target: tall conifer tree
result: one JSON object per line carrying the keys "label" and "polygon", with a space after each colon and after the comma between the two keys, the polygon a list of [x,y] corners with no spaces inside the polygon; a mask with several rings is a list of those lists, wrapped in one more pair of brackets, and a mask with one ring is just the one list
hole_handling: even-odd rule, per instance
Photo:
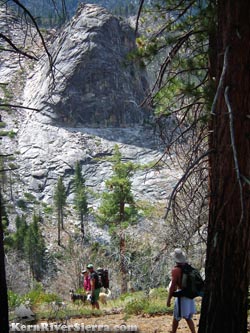
{"label": "tall conifer tree", "polygon": [[[180,138],[198,138],[189,151],[183,150],[185,158],[185,174],[175,187],[171,196],[173,212],[175,218],[186,212],[182,209],[178,216],[178,196],[185,181],[192,183],[190,179],[201,170],[207,168],[207,177],[201,177],[200,187],[208,178],[209,213],[207,234],[206,287],[202,303],[199,333],[224,333],[247,332],[248,303],[248,295],[250,275],[250,240],[249,236],[250,224],[250,183],[249,179],[250,157],[249,133],[250,129],[249,114],[249,99],[250,77],[249,71],[250,55],[250,27],[249,23],[250,13],[250,2],[242,0],[235,1],[229,0],[184,1],[179,0],[156,1],[158,17],[155,22],[155,27],[159,22],[159,28],[146,46],[141,40],[141,54],[149,57],[166,46],[169,48],[160,70],[149,101],[154,105],[158,104],[158,119],[170,116],[177,116],[178,128],[180,132],[177,139],[166,140],[167,149]],[[187,202],[190,196],[192,204],[195,200],[195,192],[185,187]],[[206,208],[206,197],[202,204]],[[141,5],[146,1],[140,0]]]}
{"label": "tall conifer tree", "polygon": [[39,226],[39,217],[35,215],[33,217],[33,222],[29,226],[25,237],[24,246],[25,255],[29,263],[32,277],[38,281],[42,279],[44,272],[46,268],[45,253],[46,249],[44,239],[41,233]]}
{"label": "tall conifer tree", "polygon": [[85,180],[82,174],[81,167],[80,163],[78,162],[77,161],[75,169],[74,184],[74,201],[75,207],[79,215],[81,228],[82,239],[84,239],[85,235],[84,220],[84,216],[87,215],[88,211],[87,195],[86,193]]}
{"label": "tall conifer tree", "polygon": [[28,226],[26,220],[24,216],[20,216],[18,215],[15,222],[16,224],[16,231],[14,237],[14,242],[16,250],[23,256],[24,252],[24,241],[27,234],[28,228]]}
{"label": "tall conifer tree", "polygon": [[133,194],[131,188],[131,177],[134,171],[135,167],[131,162],[126,163],[122,162],[122,156],[117,145],[116,144],[113,159],[113,176],[106,181],[106,190],[102,196],[102,202],[99,209],[99,217],[103,224],[108,225],[112,236],[119,239],[120,269],[122,277],[121,280],[121,290],[123,293],[127,292],[127,276],[126,253],[126,245],[125,230],[128,225],[136,221],[137,215],[137,208],[136,210]]}
{"label": "tall conifer tree", "polygon": [[64,222],[63,224],[64,216],[64,208],[66,204],[66,190],[62,180],[62,179],[61,175],[58,179],[57,186],[56,184],[54,195],[54,203],[57,211],[58,227],[58,245],[61,245],[61,228],[63,231],[64,227]]}

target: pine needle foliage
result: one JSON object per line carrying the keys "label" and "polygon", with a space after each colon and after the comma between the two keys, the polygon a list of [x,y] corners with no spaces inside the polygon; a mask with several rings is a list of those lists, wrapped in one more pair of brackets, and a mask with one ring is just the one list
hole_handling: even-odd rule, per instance
{"label": "pine needle foliage", "polygon": [[99,210],[98,219],[102,225],[107,224],[111,233],[115,232],[118,226],[123,229],[136,220],[137,212],[133,195],[131,187],[132,185],[131,180],[135,167],[132,162],[126,162],[126,163],[122,161],[122,156],[117,145],[114,148],[114,154],[112,159],[113,163],[113,174],[110,179],[106,180],[106,189],[102,195],[102,201]]}
{"label": "pine needle foliage", "polygon": [[29,263],[32,275],[35,280],[40,281],[42,278],[46,269],[46,248],[44,239],[40,230],[38,222],[39,222],[39,216],[35,215],[33,217],[33,222],[29,225],[24,241],[24,247],[25,255]]}
{"label": "pine needle foliage", "polygon": [[[137,56],[140,60],[145,62],[155,74],[150,94],[144,102],[151,105],[154,111],[155,125],[166,148],[162,161],[168,162],[164,155],[175,156],[175,161],[183,171],[183,175],[172,191],[165,215],[166,220],[171,210],[171,224],[177,235],[189,235],[182,238],[182,246],[188,248],[192,243],[199,232],[199,238],[202,242],[206,236],[207,207],[208,171],[207,161],[208,151],[208,128],[211,117],[211,108],[215,92],[214,75],[210,62],[214,60],[211,52],[216,26],[215,2],[206,0],[191,0],[185,1],[179,0],[157,1],[152,2],[152,8],[142,11],[143,22],[139,24],[145,32],[138,45],[139,50]],[[172,130],[169,129],[168,123],[172,123]]]}

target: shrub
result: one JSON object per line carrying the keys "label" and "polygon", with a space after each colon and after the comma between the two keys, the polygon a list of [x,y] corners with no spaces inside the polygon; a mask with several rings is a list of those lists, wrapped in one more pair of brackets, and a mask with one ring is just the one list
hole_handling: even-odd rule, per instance
{"label": "shrub", "polygon": [[27,300],[28,302],[28,297],[25,295],[21,295],[17,294],[10,290],[8,290],[8,304],[10,309],[13,309],[17,307],[21,304],[26,302]]}
{"label": "shrub", "polygon": [[166,288],[156,288],[152,290],[152,291],[149,297],[145,297],[145,294],[141,292],[137,292],[132,294],[125,294],[120,297],[126,305],[125,306],[124,312],[128,315],[150,314],[148,315],[161,314],[172,313],[173,309],[173,303],[169,309],[166,305],[167,293]]}
{"label": "shrub", "polygon": [[17,206],[23,210],[26,210],[27,208],[27,204],[25,200],[23,199],[19,199],[17,202]]}
{"label": "shrub", "polygon": [[17,134],[17,133],[12,130],[8,132],[8,134],[9,138],[13,139]]}
{"label": "shrub", "polygon": [[141,299],[135,300],[130,302],[126,305],[124,310],[126,314],[131,314],[138,315],[144,313],[145,313],[145,309],[149,306],[149,302],[148,299],[147,299],[143,298],[145,299]]}
{"label": "shrub", "polygon": [[10,132],[2,130],[0,132],[0,137],[8,136],[8,133]]}
{"label": "shrub", "polygon": [[27,200],[31,202],[35,202],[36,201],[36,197],[32,194],[28,192],[26,192],[25,191],[24,196]]}
{"label": "shrub", "polygon": [[127,301],[127,303],[131,301],[132,298],[132,300],[136,299],[140,299],[145,298],[145,293],[142,291],[135,291],[137,292],[129,293],[129,292],[122,294],[119,298],[123,303]]}
{"label": "shrub", "polygon": [[29,300],[30,305],[36,305],[44,303],[50,303],[54,301],[56,301],[60,302],[61,300],[61,299],[57,294],[49,293],[44,292],[43,289],[42,285],[40,283],[36,283],[34,287],[34,288],[21,298],[22,302],[26,300],[26,301]]}
{"label": "shrub", "polygon": [[161,288],[156,288],[152,290],[150,294],[150,298],[159,299],[166,299],[168,295],[167,289],[163,287],[159,287]]}
{"label": "shrub", "polygon": [[151,314],[149,315],[160,314],[165,314],[170,312],[171,310],[165,305],[153,303],[151,303],[144,309],[144,313]]}
{"label": "shrub", "polygon": [[7,136],[12,139],[16,136],[17,133],[12,130],[8,131],[2,130],[0,130],[0,137],[5,137]]}
{"label": "shrub", "polygon": [[50,215],[53,213],[53,207],[50,206],[45,203],[42,203],[44,213]]}

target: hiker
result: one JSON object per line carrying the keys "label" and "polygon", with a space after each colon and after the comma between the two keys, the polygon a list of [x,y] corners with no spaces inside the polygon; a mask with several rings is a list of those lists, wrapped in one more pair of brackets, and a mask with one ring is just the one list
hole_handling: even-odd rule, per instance
{"label": "hiker", "polygon": [[91,293],[91,300],[92,308],[95,309],[99,309],[99,305],[98,301],[101,287],[99,283],[99,278],[97,272],[95,271],[94,270],[93,264],[88,264],[87,266],[87,270],[88,270],[90,275]]}
{"label": "hiker", "polygon": [[[194,300],[186,297],[177,297],[175,298],[173,318],[172,327],[171,333],[176,333],[179,323],[179,321],[183,318],[185,319],[191,332],[191,333],[195,333],[195,328],[194,323],[192,319],[193,314],[196,313],[195,304]],[[171,255],[173,258],[176,264],[173,268],[171,274],[171,281],[167,301],[167,307],[170,307],[171,303],[171,298],[177,294],[180,289],[181,291],[182,285],[182,271],[181,267],[187,263],[186,257],[184,253],[183,253],[181,249],[177,248]]]}
{"label": "hiker", "polygon": [[82,272],[83,278],[83,288],[88,295],[91,291],[91,287],[90,276],[87,270],[83,270]]}

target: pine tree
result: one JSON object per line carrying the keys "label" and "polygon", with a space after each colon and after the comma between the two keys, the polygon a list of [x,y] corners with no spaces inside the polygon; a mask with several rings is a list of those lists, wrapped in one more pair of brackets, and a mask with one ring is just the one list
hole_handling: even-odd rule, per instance
{"label": "pine tree", "polygon": [[25,216],[19,216],[19,214],[16,218],[15,222],[16,224],[16,231],[14,237],[14,245],[17,251],[19,251],[20,255],[23,256],[24,254],[24,243],[26,235],[27,235],[28,227]]}
{"label": "pine tree", "polygon": [[116,145],[114,149],[115,150],[113,158],[113,175],[110,179],[106,181],[106,190],[103,194],[98,216],[102,224],[108,225],[110,232],[113,238],[119,238],[120,268],[122,279],[121,290],[123,293],[127,292],[127,276],[126,253],[126,242],[124,230],[132,223],[136,221],[137,215],[137,208],[136,210],[134,199],[131,188],[131,177],[136,167],[131,162],[125,163],[122,162],[122,156],[117,145]]}
{"label": "pine tree", "polygon": [[210,193],[206,269],[206,291],[203,298],[201,318],[199,328],[199,333],[225,333],[248,332],[248,322],[250,267],[250,240],[249,236],[250,224],[250,198],[249,194],[250,186],[249,178],[250,162],[250,147],[249,142],[250,124],[248,120],[249,114],[249,101],[250,79],[249,67],[250,59],[250,27],[249,23],[250,13],[250,2],[242,0],[235,1],[218,0],[215,15],[217,19],[215,34],[216,46],[213,51],[214,58],[212,62],[215,66],[211,69],[215,74],[216,93],[214,99],[211,120],[209,126],[210,133],[209,144],[214,153],[209,156],[210,180]]}
{"label": "pine tree", "polygon": [[[185,149],[182,153],[190,158],[185,164],[186,172],[171,196],[173,204],[173,216],[178,217],[177,209],[178,205],[177,198],[185,181],[190,183],[190,176],[207,167],[207,177],[199,180],[208,179],[209,212],[207,234],[206,283],[205,292],[202,303],[199,333],[230,333],[247,331],[249,281],[250,277],[250,262],[249,258],[250,246],[249,234],[250,220],[249,171],[250,167],[249,136],[250,125],[249,120],[249,78],[250,46],[249,42],[250,34],[249,20],[250,14],[250,2],[242,0],[235,1],[227,0],[190,1],[171,0],[164,2],[159,0],[157,10],[160,18],[164,21],[161,28],[154,35],[158,41],[151,37],[151,45],[142,48],[141,52],[150,56],[150,52],[155,45],[167,45],[169,49],[161,67],[151,102],[156,101],[161,104],[158,108],[160,117],[177,115],[178,124],[185,125],[181,129],[179,137],[187,138],[186,133],[194,128],[192,136],[197,139],[188,153]],[[192,203],[196,201],[190,188],[186,192],[186,200],[191,197]],[[193,211],[183,208],[183,201],[181,213]],[[159,92],[158,87],[166,89]]]}
{"label": "pine tree", "polygon": [[77,162],[76,165],[75,169],[74,186],[74,194],[75,192],[74,201],[75,207],[79,215],[81,228],[82,239],[84,239],[85,235],[84,220],[84,216],[87,215],[88,211],[88,207],[86,190],[84,177],[82,176],[81,167],[79,162]]}
{"label": "pine tree", "polygon": [[60,247],[61,243],[61,229],[64,230],[64,225],[63,221],[64,213],[64,208],[66,204],[66,190],[62,180],[62,177],[59,177],[58,180],[55,190],[54,195],[54,203],[57,211],[58,225],[58,244]]}
{"label": "pine tree", "polygon": [[33,222],[29,225],[25,239],[24,246],[25,255],[29,263],[31,271],[32,277],[38,281],[42,279],[46,266],[45,256],[46,250],[44,239],[39,228],[39,217],[35,215],[33,217]]}

